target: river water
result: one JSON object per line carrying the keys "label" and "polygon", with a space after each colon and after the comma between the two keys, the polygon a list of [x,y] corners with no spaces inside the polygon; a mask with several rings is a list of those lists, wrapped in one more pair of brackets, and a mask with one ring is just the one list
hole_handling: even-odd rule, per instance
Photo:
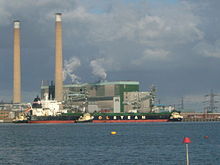
{"label": "river water", "polygon": [[[0,164],[15,165],[75,165],[185,165],[185,144],[182,143],[184,137],[190,137],[192,143],[189,144],[189,153],[190,165],[220,165],[220,122],[199,122],[197,123],[159,123],[107,124],[94,124],[90,123],[84,124],[0,124]],[[116,131],[117,135],[111,135],[111,131]]]}

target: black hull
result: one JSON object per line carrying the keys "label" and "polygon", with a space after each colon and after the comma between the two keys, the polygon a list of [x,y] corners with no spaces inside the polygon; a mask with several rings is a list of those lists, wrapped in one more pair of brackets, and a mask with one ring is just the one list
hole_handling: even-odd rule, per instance
{"label": "black hull", "polygon": [[182,118],[177,118],[173,119],[169,119],[170,122],[181,122],[182,120]]}
{"label": "black hull", "polygon": [[124,114],[126,115],[120,114],[111,114],[111,115],[103,113],[104,114],[94,114],[93,117],[94,117],[93,120],[79,120],[81,114],[79,115],[71,115],[63,116],[65,115],[57,116],[30,116],[28,119],[28,123],[41,123],[39,122],[46,123],[51,123],[54,121],[62,123],[66,122],[83,123],[88,123],[90,122],[97,123],[120,122],[179,122],[183,120],[180,118],[174,119],[170,119],[171,114],[169,113],[159,114],[155,113],[149,114]]}
{"label": "black hull", "polygon": [[76,123],[90,123],[94,121],[92,120],[88,120],[80,121],[76,120]]}
{"label": "black hull", "polygon": [[94,119],[92,120],[153,120],[166,119],[170,119],[170,114],[154,114],[140,115],[136,115],[130,114],[132,115],[98,115],[94,116]]}
{"label": "black hull", "polygon": [[21,120],[19,121],[13,121],[13,123],[28,123],[28,120]]}
{"label": "black hull", "polygon": [[74,120],[74,121],[79,119],[80,116],[30,116],[28,120],[29,121],[52,121],[54,120],[59,121]]}

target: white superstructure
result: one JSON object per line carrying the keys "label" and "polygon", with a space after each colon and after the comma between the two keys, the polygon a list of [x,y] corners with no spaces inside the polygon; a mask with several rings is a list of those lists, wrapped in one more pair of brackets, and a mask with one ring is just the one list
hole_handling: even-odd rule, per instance
{"label": "white superstructure", "polygon": [[[38,101],[33,103],[32,111],[32,115],[37,116],[56,116],[62,113],[67,113],[67,110],[63,110],[62,107],[62,103],[55,100],[49,100],[48,98],[48,94],[43,95],[45,96],[44,100],[38,100]],[[38,105],[40,106],[35,106]]]}

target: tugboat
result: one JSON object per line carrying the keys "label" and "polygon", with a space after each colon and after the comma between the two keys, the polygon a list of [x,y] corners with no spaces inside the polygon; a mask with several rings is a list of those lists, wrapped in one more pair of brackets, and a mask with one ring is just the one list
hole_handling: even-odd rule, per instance
{"label": "tugboat", "polygon": [[28,120],[24,113],[20,113],[13,121],[13,123],[28,123]]}
{"label": "tugboat", "polygon": [[169,120],[170,121],[182,121],[183,117],[184,116],[181,116],[179,112],[172,112],[170,117]]}
{"label": "tugboat", "polygon": [[76,123],[85,123],[92,122],[94,118],[93,116],[90,115],[92,114],[86,113],[84,114],[82,115],[84,116],[80,116],[80,117],[77,121],[76,119]]}
{"label": "tugboat", "polygon": [[25,111],[21,112],[19,112],[17,116],[16,116],[14,120],[13,118],[13,123],[28,123],[28,114],[31,109],[31,107],[28,107]]}

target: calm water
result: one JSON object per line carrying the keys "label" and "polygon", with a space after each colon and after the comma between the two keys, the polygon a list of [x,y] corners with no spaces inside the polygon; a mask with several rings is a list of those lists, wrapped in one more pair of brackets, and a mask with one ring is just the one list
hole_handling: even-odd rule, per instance
{"label": "calm water", "polygon": [[[190,165],[220,165],[220,122],[211,122],[209,123],[147,123],[125,124],[0,124],[0,138],[1,142],[0,149],[0,164],[27,165],[31,164],[38,165],[92,165],[179,165],[185,165],[185,146],[182,142],[184,136],[190,137],[192,142],[189,146]],[[117,131],[118,135],[110,135],[110,131]],[[210,137],[206,140],[204,136]]]}

